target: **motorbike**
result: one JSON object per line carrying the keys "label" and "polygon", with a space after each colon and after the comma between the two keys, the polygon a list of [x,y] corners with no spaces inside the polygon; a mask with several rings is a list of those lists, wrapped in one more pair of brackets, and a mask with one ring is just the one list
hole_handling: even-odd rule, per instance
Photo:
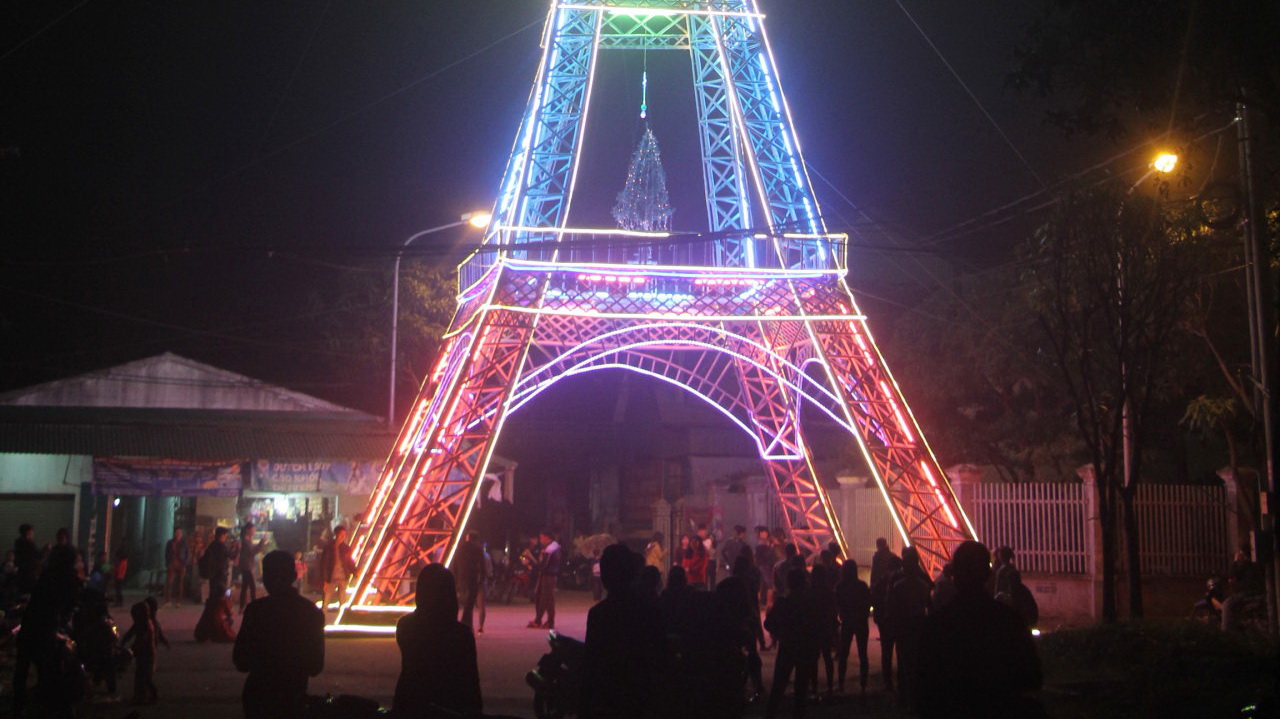
{"label": "motorbike", "polygon": [[581,670],[585,647],[583,642],[560,634],[553,630],[548,637],[549,651],[539,659],[537,667],[526,675],[526,682],[534,691],[534,712],[537,719],[560,719],[578,712],[581,688]]}
{"label": "motorbike", "polygon": [[1206,592],[1194,605],[1190,616],[1192,620],[1207,624],[1220,624],[1221,608],[1226,598],[1226,592],[1219,578],[1215,576],[1209,578],[1206,582]]}
{"label": "motorbike", "polygon": [[[1218,577],[1211,577],[1206,582],[1206,593],[1194,604],[1190,618],[1195,621],[1211,626],[1221,626],[1223,606],[1229,597],[1226,587]],[[1233,604],[1233,628],[1259,634],[1266,634],[1268,625],[1268,620],[1265,598],[1261,595],[1247,595],[1240,598],[1237,604]]]}
{"label": "motorbike", "polygon": [[576,555],[568,558],[562,564],[559,576],[559,584],[561,588],[576,590],[588,590],[591,586],[594,560],[587,556]]}

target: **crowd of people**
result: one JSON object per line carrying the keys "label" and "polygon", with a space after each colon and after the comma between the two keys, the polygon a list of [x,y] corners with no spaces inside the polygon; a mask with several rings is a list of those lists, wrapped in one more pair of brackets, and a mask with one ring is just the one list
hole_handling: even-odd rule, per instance
{"label": "crowd of people", "polygon": [[[896,556],[882,538],[870,560],[868,583],[861,578],[858,563],[835,544],[808,556],[778,533],[758,526],[754,547],[741,525],[719,546],[702,527],[678,540],[666,578],[659,569],[667,553],[658,535],[639,553],[618,542],[603,549],[597,563],[603,597],[588,613],[581,681],[581,717],[741,716],[750,702],[762,703],[766,718],[777,716],[790,689],[793,716],[804,717],[810,704],[844,692],[856,649],[858,694],[868,691],[870,623],[878,625],[884,687],[921,716],[1032,716],[1041,673],[1029,629],[1037,619],[1010,548],[999,547],[995,558],[978,542],[962,543],[940,577],[928,577],[913,546]],[[153,704],[160,694],[154,679],[158,648],[169,646],[158,617],[161,604],[153,595],[129,607],[130,628],[120,637],[109,611],[109,586],[89,581],[82,554],[63,536],[45,550],[36,549],[32,527],[21,527],[5,586],[28,597],[18,636],[13,701],[19,713],[32,698],[51,716],[69,716],[85,682],[102,685],[108,700],[117,700],[117,674],[132,661],[135,704]],[[184,553],[181,529],[165,547],[166,565],[196,565],[210,592],[195,634],[196,640],[233,643],[233,664],[247,676],[242,697],[246,717],[289,717],[299,709],[309,680],[324,667],[324,610],[299,592],[299,561],[293,553],[271,550],[260,561],[265,598],[241,589],[241,627],[235,632],[228,576],[234,562],[251,583],[263,545],[249,526],[241,531],[238,552],[227,546],[228,530],[219,527],[198,558]],[[478,716],[482,706],[474,636],[484,631],[486,589],[493,576],[493,561],[482,541],[471,532],[458,547],[451,570],[437,564],[425,565],[417,578],[416,610],[401,619],[395,632],[403,663],[393,705],[403,717]],[[563,549],[549,528],[528,547],[535,614],[529,627],[554,628],[556,586]],[[345,528],[337,527],[321,558],[322,595],[325,602],[355,569]],[[762,652],[776,652],[772,680],[763,677]],[[40,678],[37,696],[28,696],[27,681],[32,666]],[[180,601],[167,585],[165,599]]]}
{"label": "crowd of people", "polygon": [[[295,601],[279,612],[289,613],[302,604],[320,613],[312,601],[301,598],[299,576],[305,569],[300,554],[274,550],[261,559],[262,583],[269,596],[258,600],[256,590],[259,556],[267,546],[250,523],[240,529],[238,541],[229,541],[230,529],[218,526],[207,543],[188,539],[180,527],[164,545],[165,581],[163,587],[128,607],[128,628],[122,633],[111,613],[111,606],[124,606],[123,586],[129,561],[122,548],[110,561],[102,551],[91,564],[73,543],[67,529],[57,530],[54,542],[40,549],[33,525],[23,523],[0,571],[0,614],[5,632],[16,627],[12,706],[18,717],[31,705],[50,717],[73,717],[75,704],[92,692],[94,703],[122,702],[118,684],[119,673],[131,668],[134,674],[133,705],[156,704],[160,692],[154,680],[158,648],[170,646],[157,615],[163,605],[179,607],[188,596],[186,575],[193,567],[207,587],[203,611],[194,629],[194,639],[199,642],[251,644],[263,630],[270,634],[281,627],[269,610],[291,592]],[[338,527],[325,549],[330,560],[320,568],[331,584],[342,582],[355,565],[342,527]],[[239,588],[239,611],[244,617],[237,634],[231,584],[234,569]],[[288,587],[281,588],[282,564],[287,564]],[[237,666],[254,666],[254,661],[237,659]],[[257,716],[281,716],[270,711]],[[39,682],[29,688],[33,675]]]}
{"label": "crowd of people", "polygon": [[[832,545],[810,558],[762,527],[757,546],[748,546],[745,527],[735,527],[734,535],[719,548],[705,546],[701,532],[680,538],[664,588],[655,559],[660,558],[661,538],[656,536],[640,554],[619,543],[605,550],[599,563],[606,596],[588,613],[580,715],[586,718],[668,716],[741,717],[750,701],[764,701],[766,718],[780,714],[788,688],[793,697],[792,716],[805,717],[809,703],[844,691],[850,656],[857,648],[859,693],[867,691],[869,626],[872,616],[880,629],[886,689],[896,692],[902,704],[924,716],[1036,716],[1033,693],[1040,685],[1039,664],[1027,622],[992,589],[989,551],[977,542],[966,542],[957,550],[941,597],[910,546],[897,558],[882,540],[872,563],[871,585],[859,578],[859,565]],[[776,651],[773,676],[766,691],[760,652]],[[712,585],[706,567],[727,567],[727,575]]]}

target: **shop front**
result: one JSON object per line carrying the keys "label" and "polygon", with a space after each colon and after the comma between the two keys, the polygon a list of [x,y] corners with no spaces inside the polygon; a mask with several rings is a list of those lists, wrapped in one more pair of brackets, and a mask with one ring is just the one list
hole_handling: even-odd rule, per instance
{"label": "shop front", "polygon": [[[114,548],[112,562],[126,557],[134,568],[131,585],[157,590],[164,585],[164,546],[176,529],[182,529],[192,557],[198,557],[218,527],[227,527],[233,544],[247,524],[253,524],[265,551],[281,549],[300,555],[307,566],[311,566],[334,524],[351,522],[353,515],[363,510],[380,468],[379,462],[343,460],[181,460],[143,457],[121,458],[94,458],[91,490],[101,514],[91,525],[98,529],[94,545]],[[198,580],[191,571],[187,593],[194,594]]]}

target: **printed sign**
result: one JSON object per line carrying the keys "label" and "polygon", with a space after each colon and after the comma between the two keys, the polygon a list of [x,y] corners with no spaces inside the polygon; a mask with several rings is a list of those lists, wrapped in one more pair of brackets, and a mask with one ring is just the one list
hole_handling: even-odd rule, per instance
{"label": "printed sign", "polygon": [[253,463],[252,488],[258,491],[289,493],[356,494],[371,493],[381,467],[381,463],[342,461],[296,461],[259,460]]}
{"label": "printed sign", "polygon": [[241,462],[211,461],[192,461],[145,458],[95,458],[93,465],[93,492],[98,495],[175,497],[180,496],[201,496],[234,497],[239,495],[244,485],[245,464]]}

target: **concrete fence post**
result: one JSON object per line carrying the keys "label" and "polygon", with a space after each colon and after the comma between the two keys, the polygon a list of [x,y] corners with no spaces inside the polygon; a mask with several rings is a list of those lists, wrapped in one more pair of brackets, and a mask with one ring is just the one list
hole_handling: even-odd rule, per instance
{"label": "concrete fence post", "polygon": [[1090,617],[1096,621],[1099,617],[1102,595],[1102,527],[1098,494],[1093,465],[1090,463],[1077,468],[1076,472],[1083,484],[1085,535],[1085,543],[1087,556],[1086,571],[1091,582],[1090,601]]}

